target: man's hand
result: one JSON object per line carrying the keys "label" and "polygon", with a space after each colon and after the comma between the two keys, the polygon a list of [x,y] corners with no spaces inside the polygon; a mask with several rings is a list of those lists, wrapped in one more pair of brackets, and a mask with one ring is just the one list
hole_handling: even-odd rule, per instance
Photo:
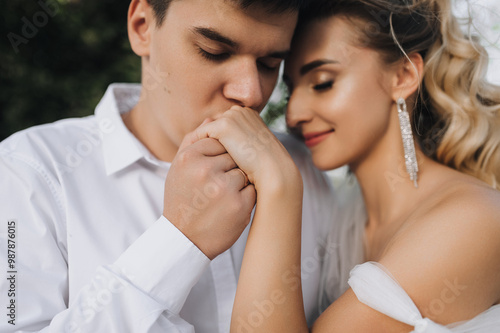
{"label": "man's hand", "polygon": [[[164,216],[198,247],[209,259],[213,259],[218,255],[230,248],[239,237],[250,221],[252,210],[255,204],[256,196],[255,187],[251,184],[245,187],[245,177],[237,168],[235,163],[226,150],[216,139],[206,138],[190,144],[183,143],[178,153],[173,161],[165,183]],[[183,140],[189,141],[189,135]]]}

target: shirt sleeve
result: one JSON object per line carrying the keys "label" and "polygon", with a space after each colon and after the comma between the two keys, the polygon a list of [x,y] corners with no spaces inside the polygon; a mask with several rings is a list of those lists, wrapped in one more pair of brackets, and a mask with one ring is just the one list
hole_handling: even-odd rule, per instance
{"label": "shirt sleeve", "polygon": [[[99,267],[94,277],[69,303],[68,267],[72,263],[67,261],[67,237],[62,200],[57,184],[37,163],[17,155],[0,153],[0,266],[7,278],[0,279],[0,298],[3,309],[0,332],[194,332],[194,327],[179,317],[179,313],[192,287],[211,261],[186,237],[165,218],[161,217],[110,266]],[[176,255],[161,255],[171,253]]]}

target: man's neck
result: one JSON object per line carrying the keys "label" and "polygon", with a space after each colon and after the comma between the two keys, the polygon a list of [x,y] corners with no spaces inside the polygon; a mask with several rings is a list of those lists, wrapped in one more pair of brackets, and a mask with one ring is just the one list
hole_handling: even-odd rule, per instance
{"label": "man's neck", "polygon": [[161,161],[172,162],[177,152],[177,147],[173,147],[170,140],[163,135],[153,117],[146,114],[147,110],[147,105],[142,95],[139,103],[127,113],[123,114],[122,117],[124,123],[127,128],[148,150],[151,154]]}

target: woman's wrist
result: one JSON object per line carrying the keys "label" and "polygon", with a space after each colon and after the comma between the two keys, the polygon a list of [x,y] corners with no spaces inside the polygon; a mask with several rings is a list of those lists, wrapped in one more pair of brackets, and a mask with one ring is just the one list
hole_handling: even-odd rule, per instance
{"label": "woman's wrist", "polygon": [[298,196],[302,197],[303,184],[300,172],[292,160],[288,163],[280,163],[280,165],[275,164],[261,169],[256,175],[255,184],[254,184],[258,196],[273,196],[275,195],[281,197]]}

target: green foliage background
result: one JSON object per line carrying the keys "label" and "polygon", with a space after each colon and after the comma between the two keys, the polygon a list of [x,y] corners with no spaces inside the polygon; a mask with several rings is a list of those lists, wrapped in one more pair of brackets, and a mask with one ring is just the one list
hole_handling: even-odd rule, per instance
{"label": "green foliage background", "polygon": [[39,12],[45,13],[38,0],[18,0],[12,1],[0,0],[0,20],[0,140],[19,130],[35,125],[70,117],[79,117],[92,114],[96,105],[104,93],[108,85],[113,82],[140,82],[140,59],[131,51],[127,35],[126,24],[129,1],[100,0],[96,1],[70,0],[40,0],[54,8],[59,7],[54,17],[46,14],[48,18],[46,25],[39,24],[38,33],[26,43],[19,45],[19,53],[15,51],[8,37],[11,32],[23,38],[22,29],[24,25],[23,17],[33,24],[34,14],[42,24],[44,15]]}

